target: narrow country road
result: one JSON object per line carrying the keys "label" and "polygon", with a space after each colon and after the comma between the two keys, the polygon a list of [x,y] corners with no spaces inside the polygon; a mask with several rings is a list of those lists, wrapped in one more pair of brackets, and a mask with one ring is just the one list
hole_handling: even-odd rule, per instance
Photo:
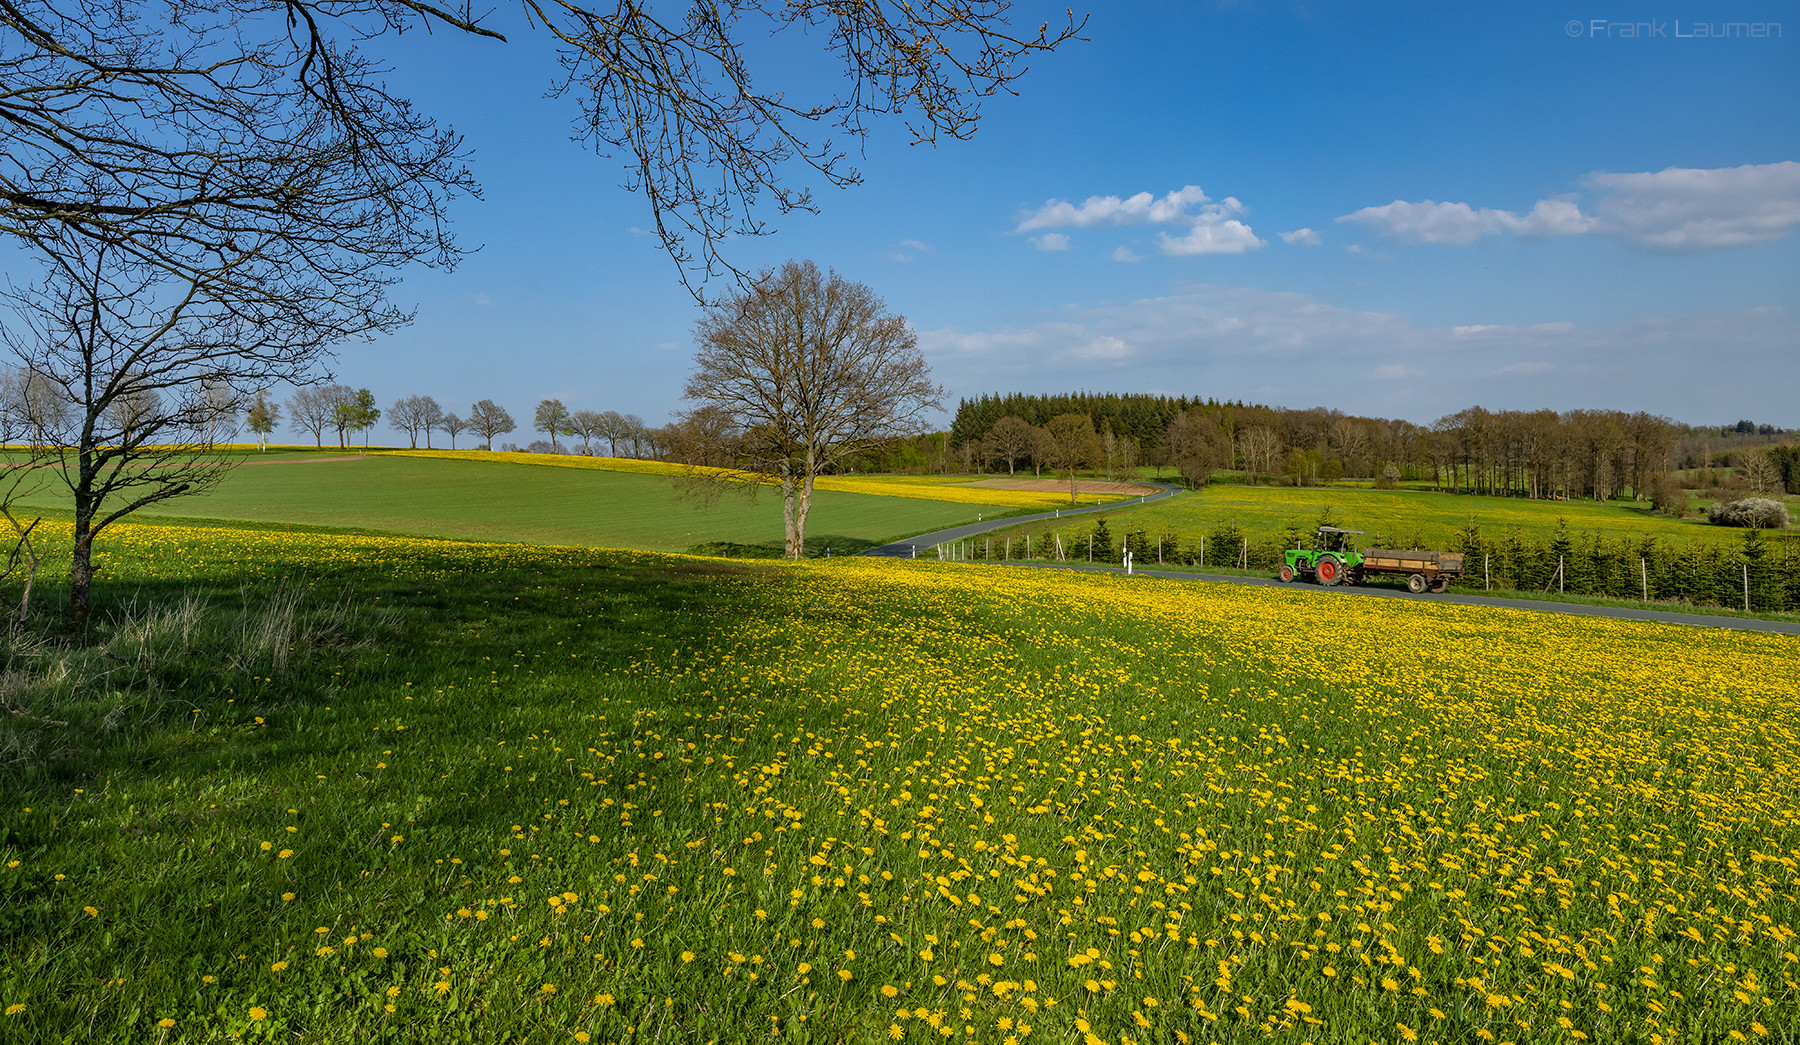
{"label": "narrow country road", "polygon": [[919,535],[905,540],[867,549],[856,554],[877,557],[912,558],[939,545],[953,543],[976,535],[1026,523],[1063,518],[1152,503],[1168,499],[1182,488],[1169,484],[1144,482],[1140,485],[1156,486],[1160,492],[1136,498],[1101,504],[1067,508],[1023,516],[1013,515]]}
{"label": "narrow country road", "polygon": [[[1135,576],[1150,579],[1207,582],[1286,587],[1326,596],[1344,595],[1421,600],[1559,614],[1650,621],[1682,625],[1800,636],[1800,623],[1660,610],[1507,599],[1456,593],[1415,595],[1397,588],[1354,586],[1323,587],[1302,583],[1285,585],[1273,578],[1220,575],[1164,569],[1137,569]],[[1172,497],[1180,488],[1157,483],[1162,492],[1137,499],[1025,516],[1012,516],[929,533],[863,551],[864,556],[916,558],[919,553],[985,533],[1026,523],[1151,503]],[[1125,571],[1119,566],[1079,563],[1015,561],[987,563],[996,567],[1032,568],[1123,575]]]}

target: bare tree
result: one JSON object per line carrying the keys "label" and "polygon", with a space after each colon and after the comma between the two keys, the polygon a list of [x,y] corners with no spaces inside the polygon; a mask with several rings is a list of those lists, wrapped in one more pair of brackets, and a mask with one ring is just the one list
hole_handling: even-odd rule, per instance
{"label": "bare tree", "polygon": [[1199,410],[1188,410],[1176,415],[1167,428],[1164,439],[1165,454],[1192,488],[1205,486],[1214,471],[1229,464],[1230,446],[1223,429]]}
{"label": "bare tree", "polygon": [[1257,425],[1243,430],[1239,437],[1238,448],[1244,460],[1245,468],[1253,475],[1264,475],[1273,474],[1283,453],[1283,445],[1279,433],[1267,426]]}
{"label": "bare tree", "polygon": [[698,350],[683,396],[700,407],[718,409],[742,435],[732,447],[737,478],[751,482],[772,475],[782,492],[786,553],[797,559],[803,554],[806,522],[816,477],[847,456],[864,451],[879,440],[919,431],[923,412],[940,405],[943,390],[932,382],[915,336],[902,317],[893,315],[870,288],[821,271],[812,262],[787,261],[778,269],[766,270],[752,285],[710,306],[696,327]]}
{"label": "bare tree", "polygon": [[13,366],[0,366],[0,448],[9,447],[19,435],[28,432],[29,428],[26,418],[24,395],[28,372]]}
{"label": "bare tree", "polygon": [[570,413],[568,423],[568,430],[571,435],[581,439],[583,455],[592,455],[592,441],[602,436],[603,419],[600,413],[590,410],[577,410]]}
{"label": "bare tree", "polygon": [[336,417],[338,404],[354,394],[347,386],[333,385],[298,388],[288,402],[288,409],[294,424],[304,431],[314,434],[316,447],[322,448],[322,435],[325,430],[332,427]]}
{"label": "bare tree", "polygon": [[484,438],[484,450],[492,450],[492,441],[495,436],[512,432],[516,429],[516,423],[508,411],[488,399],[482,399],[473,405],[466,420],[468,428]]}
{"label": "bare tree", "polygon": [[420,402],[418,406],[421,430],[425,437],[428,449],[431,449],[431,433],[443,424],[445,416],[441,406],[432,396],[419,396]]}
{"label": "bare tree", "polygon": [[[28,363],[20,391],[20,406],[23,424],[33,453],[37,453],[52,442],[56,433],[65,429],[70,421],[72,409],[65,390],[53,378],[30,368]],[[24,295],[15,295],[12,301],[15,309],[28,306]]]}
{"label": "bare tree", "polygon": [[984,440],[984,448],[987,458],[994,461],[1004,461],[1010,475],[1015,474],[1017,461],[1030,455],[1034,447],[1037,429],[1021,418],[1013,415],[1008,415],[999,419],[990,430]]}
{"label": "bare tree", "polygon": [[427,425],[425,406],[428,397],[414,395],[401,398],[393,402],[387,412],[390,427],[408,435],[410,448],[416,449],[419,434]]}
{"label": "bare tree", "polygon": [[1783,485],[1779,466],[1765,449],[1748,449],[1738,451],[1734,458],[1733,473],[1753,491],[1758,493],[1781,492]]}
{"label": "bare tree", "polygon": [[621,419],[622,438],[628,441],[631,456],[635,459],[643,459],[645,444],[650,430],[641,417],[634,414],[624,414]]}
{"label": "bare tree", "polygon": [[618,442],[630,436],[630,426],[624,415],[609,409],[600,415],[600,426],[597,434],[608,441],[608,456],[618,458]]}
{"label": "bare tree", "polygon": [[455,450],[455,437],[463,430],[469,427],[467,422],[451,411],[443,414],[438,426],[449,436],[451,444],[450,449]]}
{"label": "bare tree", "polygon": [[1099,443],[1090,415],[1069,413],[1052,418],[1046,427],[1047,436],[1044,445],[1046,459],[1052,468],[1064,471],[1069,482],[1071,505],[1077,504],[1077,474],[1080,468],[1090,464],[1098,454]]}
{"label": "bare tree", "polygon": [[[459,162],[460,143],[385,89],[382,64],[370,54],[379,38],[411,29],[450,30],[504,41],[488,17],[413,0],[284,0],[166,0],[152,13],[129,3],[88,3],[66,8],[46,0],[10,0],[0,7],[0,157],[0,230],[26,238],[65,235],[108,243],[178,274],[283,225],[326,251],[338,237],[387,242],[383,265],[399,254],[456,256],[440,221],[446,198],[473,188]],[[1009,27],[1010,0],[714,0],[671,7],[661,19],[646,0],[615,0],[595,6],[526,0],[525,21],[550,35],[560,61],[549,86],[579,107],[576,136],[603,154],[622,156],[629,189],[645,194],[656,231],[684,278],[731,269],[716,249],[729,237],[767,232],[760,208],[816,210],[808,186],[790,184],[789,173],[839,188],[862,180],[842,143],[815,135],[824,127],[860,142],[874,116],[898,113],[917,143],[972,136],[986,98],[1011,92],[1028,59],[1077,36],[1079,23],[1014,33]],[[798,70],[787,84],[751,61],[740,43],[781,31],[813,43],[842,66],[841,88],[818,91],[819,77]],[[343,221],[374,198],[366,224]]]}
{"label": "bare tree", "polygon": [[69,614],[78,621],[89,615],[93,539],[116,521],[151,504],[211,487],[227,473],[216,450],[249,392],[277,381],[298,381],[324,343],[342,332],[317,326],[308,309],[297,315],[257,294],[226,286],[219,274],[189,278],[147,266],[129,252],[81,241],[63,242],[44,281],[3,295],[15,318],[4,325],[4,345],[32,376],[31,413],[39,457],[72,494],[74,521]]}

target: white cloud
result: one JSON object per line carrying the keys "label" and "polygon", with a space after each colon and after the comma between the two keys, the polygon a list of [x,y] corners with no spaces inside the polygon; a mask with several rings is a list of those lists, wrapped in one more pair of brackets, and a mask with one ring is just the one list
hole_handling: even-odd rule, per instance
{"label": "white cloud", "polygon": [[1540,199],[1528,212],[1473,207],[1463,202],[1403,201],[1360,209],[1335,220],[1366,225],[1384,237],[1404,242],[1467,245],[1487,236],[1507,234],[1534,239],[1589,234],[1609,236],[1646,249],[1677,252],[1747,245],[1781,238],[1800,225],[1800,161],[1712,169],[1669,168],[1658,172],[1628,173],[1597,172],[1585,178],[1582,185],[1600,195],[1588,214],[1571,198]]}
{"label": "white cloud", "polygon": [[884,253],[885,257],[893,261],[905,263],[915,260],[919,255],[933,253],[935,248],[925,242],[914,239],[904,239]]}
{"label": "white cloud", "polygon": [[1670,168],[1654,173],[1594,173],[1584,183],[1609,194],[1597,205],[1606,231],[1638,246],[1659,250],[1680,251],[1746,245],[1780,238],[1800,224],[1800,162],[1786,162],[1713,169]]}
{"label": "white cloud", "polygon": [[1584,218],[1574,206],[1560,201],[1540,201],[1526,217],[1510,211],[1484,208],[1478,210],[1464,203],[1432,201],[1412,202],[1397,200],[1387,205],[1367,207],[1335,219],[1339,222],[1354,222],[1366,225],[1385,237],[1403,242],[1466,245],[1488,235],[1506,232],[1540,235],[1566,234],[1554,230],[1585,231],[1585,227],[1574,227],[1592,220]]}
{"label": "white cloud", "polygon": [[479,307],[488,307],[493,305],[494,301],[486,293],[476,293],[472,299],[472,303]]}
{"label": "white cloud", "polygon": [[[1611,324],[1546,323],[1421,326],[1399,313],[1350,309],[1301,294],[1203,285],[1167,296],[1102,306],[1065,308],[1034,323],[988,331],[926,330],[919,337],[939,379],[955,389],[1010,388],[1033,392],[1075,388],[1127,391],[1159,386],[1193,394],[1301,407],[1323,404],[1356,413],[1403,417],[1424,423],[1475,403],[1494,409],[1614,408],[1651,411],[1694,423],[1735,416],[1789,417],[1800,398],[1800,374],[1790,364],[1800,337],[1800,320],[1783,308],[1648,315]],[[1667,375],[1690,369],[1694,358],[1708,359],[1707,382],[1669,381]]]}
{"label": "white cloud", "polygon": [[1186,235],[1177,237],[1163,234],[1158,238],[1163,253],[1172,256],[1188,256],[1210,254],[1238,254],[1258,249],[1266,243],[1254,234],[1250,227],[1235,219],[1227,219],[1219,214],[1203,217],[1197,221]]}
{"label": "white cloud", "polygon": [[1184,218],[1186,207],[1211,202],[1199,186],[1189,185],[1158,198],[1145,191],[1126,198],[1115,196],[1092,196],[1078,205],[1057,199],[1050,200],[1037,210],[1023,217],[1015,231],[1024,232],[1042,228],[1075,227],[1091,227],[1099,225],[1160,224],[1175,222]]}
{"label": "white cloud", "polygon": [[1285,232],[1278,234],[1283,242],[1290,245],[1315,246],[1322,244],[1322,239],[1318,232],[1308,226],[1289,232]]}
{"label": "white cloud", "polygon": [[1143,260],[1142,257],[1131,251],[1128,247],[1122,245],[1114,249],[1110,256],[1113,261],[1124,263],[1135,263]]}
{"label": "white cloud", "polygon": [[[1021,218],[1015,232],[1064,227],[1087,228],[1096,226],[1142,224],[1163,225],[1186,224],[1189,230],[1183,235],[1160,234],[1159,243],[1163,253],[1172,256],[1243,253],[1266,245],[1240,217],[1247,209],[1235,196],[1213,201],[1198,185],[1189,185],[1160,197],[1144,191],[1130,197],[1092,196],[1079,204],[1053,199]],[[1068,249],[1068,236],[1052,232],[1029,239],[1040,250]],[[1120,247],[1110,255],[1117,261],[1139,260],[1128,248]]]}

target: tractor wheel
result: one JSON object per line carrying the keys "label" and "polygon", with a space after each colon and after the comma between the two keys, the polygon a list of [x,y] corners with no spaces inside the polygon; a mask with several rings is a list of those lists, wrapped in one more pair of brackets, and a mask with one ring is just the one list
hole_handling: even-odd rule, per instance
{"label": "tractor wheel", "polygon": [[1280,569],[1278,575],[1279,580],[1284,583],[1291,583],[1295,578],[1295,572],[1292,566],[1288,565],[1283,565]]}
{"label": "tractor wheel", "polygon": [[1343,568],[1339,559],[1334,555],[1327,554],[1321,557],[1315,565],[1315,576],[1319,584],[1325,586],[1331,586],[1340,582],[1343,572]]}
{"label": "tractor wheel", "polygon": [[1426,590],[1428,583],[1425,577],[1421,574],[1416,573],[1409,576],[1407,580],[1407,585],[1410,592],[1414,594],[1422,593]]}

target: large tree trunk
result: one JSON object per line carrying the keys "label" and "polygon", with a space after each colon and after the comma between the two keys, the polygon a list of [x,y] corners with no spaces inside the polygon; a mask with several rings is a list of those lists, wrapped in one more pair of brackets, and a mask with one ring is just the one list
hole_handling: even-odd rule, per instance
{"label": "large tree trunk", "polygon": [[74,528],[69,600],[66,616],[72,622],[85,624],[91,613],[92,550],[92,523],[95,507],[89,487],[87,472],[84,467],[74,490]]}
{"label": "large tree trunk", "polygon": [[814,477],[809,470],[802,480],[798,495],[798,502],[795,513],[795,521],[793,541],[794,547],[794,557],[798,559],[804,557],[806,519],[810,508],[810,501],[813,490]]}
{"label": "large tree trunk", "polygon": [[795,513],[796,503],[796,484],[792,475],[783,472],[781,476],[781,486],[783,502],[784,542],[784,555],[797,560],[800,556]]}
{"label": "large tree trunk", "polygon": [[1076,470],[1071,468],[1069,475],[1069,481],[1071,501],[1072,506],[1078,504],[1077,495],[1077,487]]}

